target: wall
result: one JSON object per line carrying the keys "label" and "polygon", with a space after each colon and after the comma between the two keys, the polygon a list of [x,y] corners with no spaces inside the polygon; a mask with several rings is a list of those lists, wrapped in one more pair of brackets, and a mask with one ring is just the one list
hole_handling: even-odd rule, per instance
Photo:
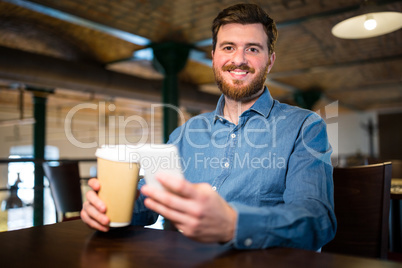
{"label": "wall", "polygon": [[382,159],[391,160],[402,159],[402,113],[398,113],[388,114],[383,114],[379,115],[379,122],[380,130],[379,134],[380,144],[380,154]]}
{"label": "wall", "polygon": [[327,122],[329,140],[333,149],[333,155],[332,155],[335,165],[344,165],[345,158],[352,155],[361,154],[367,157],[370,153],[369,144],[370,141],[367,126],[369,120],[372,120],[374,126],[373,145],[373,149],[374,157],[378,157],[379,152],[378,129],[375,127],[378,126],[378,118],[376,112],[348,112],[339,114],[336,118],[331,118],[331,120],[326,120]]}

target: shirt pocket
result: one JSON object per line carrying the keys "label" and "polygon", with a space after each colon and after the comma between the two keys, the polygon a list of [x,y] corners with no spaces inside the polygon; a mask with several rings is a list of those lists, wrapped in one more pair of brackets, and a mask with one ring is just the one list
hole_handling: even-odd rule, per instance
{"label": "shirt pocket", "polygon": [[283,203],[283,196],[285,189],[285,181],[284,176],[280,176],[279,174],[274,174],[277,172],[268,172],[268,175],[264,176],[266,177],[260,181],[260,188],[259,195],[260,203],[262,206],[271,205],[275,205],[281,203]]}

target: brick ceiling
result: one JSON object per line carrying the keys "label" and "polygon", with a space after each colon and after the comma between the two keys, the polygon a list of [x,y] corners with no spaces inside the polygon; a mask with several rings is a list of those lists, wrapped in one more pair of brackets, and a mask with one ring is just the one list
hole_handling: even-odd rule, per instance
{"label": "brick ceiling", "polygon": [[[201,55],[196,58],[192,56],[180,74],[180,81],[199,90],[217,92],[212,71],[209,63],[211,47],[209,40],[211,36],[210,28],[213,19],[222,8],[240,2],[228,0],[134,0],[34,0],[30,1],[14,0],[0,0],[0,46],[72,62],[93,64],[105,69],[152,81],[162,81],[163,75],[154,70],[152,63],[148,59],[133,58],[133,53],[147,48],[146,43],[125,40],[120,33],[124,32],[145,38],[151,43],[175,42],[189,44]],[[336,101],[345,109],[360,110],[377,110],[384,111],[402,109],[402,29],[379,37],[356,40],[345,40],[334,37],[331,33],[331,28],[340,21],[356,14],[362,0],[267,0],[265,1],[242,1],[260,4],[276,20],[279,30],[279,37],[276,48],[277,59],[267,82],[273,96],[283,102],[294,103],[294,92],[304,92],[316,89],[323,93],[315,108]],[[402,1],[380,1],[382,9],[402,12]],[[17,82],[18,75],[13,79],[3,77],[0,71],[0,80]],[[114,95],[111,88],[106,94]],[[66,14],[68,18],[59,15]],[[113,30],[119,30],[117,35]]]}

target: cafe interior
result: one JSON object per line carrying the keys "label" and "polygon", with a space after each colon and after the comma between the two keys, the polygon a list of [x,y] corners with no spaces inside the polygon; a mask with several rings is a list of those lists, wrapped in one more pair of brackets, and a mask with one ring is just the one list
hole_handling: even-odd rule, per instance
{"label": "cafe interior", "polygon": [[[377,255],[368,255],[363,241],[351,247],[335,245],[331,248],[347,250],[343,254],[386,259],[402,263],[402,43],[402,0],[375,1],[355,0],[152,0],[58,0],[0,0],[0,233],[47,225],[77,219],[88,188],[88,179],[96,176],[96,148],[105,144],[165,143],[171,131],[195,115],[214,110],[221,93],[215,83],[211,57],[212,44],[211,25],[213,19],[222,8],[241,2],[255,3],[266,9],[276,22],[279,34],[275,49],[276,61],[265,83],[274,99],[317,112],[325,121],[331,146],[335,188],[335,206],[339,214],[339,240],[348,239],[348,222],[353,221],[366,226],[375,221],[373,232],[381,240]],[[351,192],[364,192],[372,185],[371,180],[376,181],[376,191],[372,189],[347,201],[341,191],[348,187]],[[345,202],[350,209],[356,203],[357,212],[344,211]],[[163,217],[151,228],[163,229]],[[52,169],[56,164],[68,166],[64,171]],[[362,217],[346,221],[344,231],[342,217]],[[379,216],[367,221],[366,214]],[[378,212],[366,212],[377,206]],[[342,198],[337,202],[337,191]]]}

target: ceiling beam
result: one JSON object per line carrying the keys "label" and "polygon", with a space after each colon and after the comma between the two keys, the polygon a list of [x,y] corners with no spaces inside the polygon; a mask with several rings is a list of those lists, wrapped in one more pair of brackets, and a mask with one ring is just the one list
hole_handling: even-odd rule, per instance
{"label": "ceiling beam", "polygon": [[396,81],[392,81],[388,82],[380,83],[374,85],[370,85],[357,87],[343,87],[329,90],[325,91],[329,94],[346,93],[361,92],[375,91],[382,90],[393,90],[397,89],[402,90],[402,81],[394,82]]}
{"label": "ceiling beam", "polygon": [[38,13],[39,13],[70,23],[82,26],[86,28],[93,29],[118,38],[137,45],[144,46],[150,44],[150,40],[144,37],[135,34],[111,27],[92,21],[58,10],[49,7],[25,0],[2,0],[2,1],[22,7]]}
{"label": "ceiling beam", "polygon": [[[0,47],[0,79],[18,82],[33,86],[37,86],[49,88],[61,88],[107,95],[113,97],[121,97],[159,103],[161,103],[161,97],[162,81],[148,80],[107,70],[102,66],[94,64],[78,62],[73,62],[4,47]],[[179,83],[180,95],[180,106],[202,109],[211,110],[215,109],[216,103],[218,96],[199,91],[196,85],[185,83]]]}
{"label": "ceiling beam", "polygon": [[340,68],[354,67],[359,65],[368,64],[372,64],[383,63],[389,61],[394,61],[402,59],[402,54],[398,54],[400,55],[395,55],[386,57],[374,58],[339,63],[335,63],[328,65],[314,66],[314,67],[299,69],[288,71],[273,72],[269,74],[269,79],[275,79],[285,77],[290,77],[298,75],[301,75],[309,73],[321,72],[335,69]]}

